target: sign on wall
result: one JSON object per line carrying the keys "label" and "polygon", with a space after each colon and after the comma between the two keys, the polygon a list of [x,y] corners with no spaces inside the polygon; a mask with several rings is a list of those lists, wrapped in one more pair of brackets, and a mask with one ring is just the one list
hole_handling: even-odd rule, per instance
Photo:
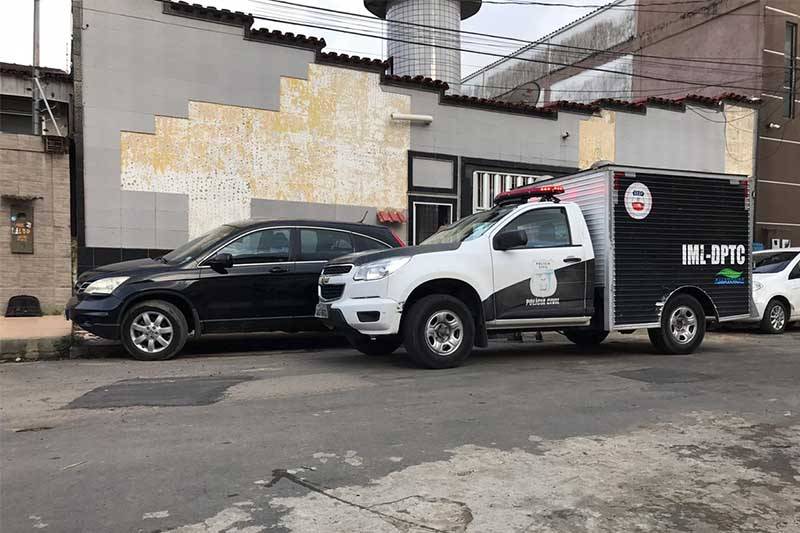
{"label": "sign on wall", "polygon": [[21,254],[34,254],[34,224],[33,207],[31,203],[26,204],[12,204],[10,212],[10,224],[11,252]]}

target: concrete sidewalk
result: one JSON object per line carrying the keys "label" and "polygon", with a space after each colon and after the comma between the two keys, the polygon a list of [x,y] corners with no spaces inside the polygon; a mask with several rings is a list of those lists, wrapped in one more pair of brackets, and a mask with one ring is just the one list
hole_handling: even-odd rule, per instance
{"label": "concrete sidewalk", "polygon": [[8,318],[0,316],[0,361],[52,359],[68,357],[72,338],[72,323],[59,315],[52,316]]}

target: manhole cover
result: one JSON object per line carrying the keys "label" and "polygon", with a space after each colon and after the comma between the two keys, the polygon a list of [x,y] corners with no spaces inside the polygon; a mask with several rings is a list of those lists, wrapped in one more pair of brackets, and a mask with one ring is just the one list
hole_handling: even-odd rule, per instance
{"label": "manhole cover", "polygon": [[146,379],[140,378],[120,381],[94,389],[72,401],[67,407],[73,409],[77,408],[94,409],[113,407],[148,406],[191,406],[208,405],[219,401],[228,388],[254,378],[250,376],[201,377],[154,378]]}
{"label": "manhole cover", "polygon": [[676,369],[664,368],[643,368],[643,369],[620,371],[611,374],[620,377],[655,384],[688,383],[708,380],[713,378],[713,376],[706,374]]}

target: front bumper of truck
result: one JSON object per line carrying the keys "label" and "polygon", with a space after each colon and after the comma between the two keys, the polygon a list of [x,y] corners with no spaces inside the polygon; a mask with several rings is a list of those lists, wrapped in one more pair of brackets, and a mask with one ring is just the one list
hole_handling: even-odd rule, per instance
{"label": "front bumper of truck", "polygon": [[333,286],[341,286],[341,296],[325,299],[321,283],[319,303],[317,307],[317,317],[322,319],[325,324],[344,333],[357,333],[369,336],[396,335],[399,331],[402,313],[402,303],[385,296],[388,288],[386,279],[371,281],[353,281],[351,276],[331,276],[324,280],[324,285]]}

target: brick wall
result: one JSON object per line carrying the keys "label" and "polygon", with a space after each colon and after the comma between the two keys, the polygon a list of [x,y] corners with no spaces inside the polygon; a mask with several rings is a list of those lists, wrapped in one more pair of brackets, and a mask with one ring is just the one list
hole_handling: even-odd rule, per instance
{"label": "brick wall", "polygon": [[[22,294],[38,297],[45,313],[62,310],[70,296],[71,283],[69,155],[45,153],[42,138],[35,136],[0,133],[0,211],[2,215],[3,226],[0,238],[0,314],[4,314],[9,297]],[[11,205],[19,202],[19,197],[41,197],[31,201],[34,215],[34,254],[11,254],[10,228]]]}

